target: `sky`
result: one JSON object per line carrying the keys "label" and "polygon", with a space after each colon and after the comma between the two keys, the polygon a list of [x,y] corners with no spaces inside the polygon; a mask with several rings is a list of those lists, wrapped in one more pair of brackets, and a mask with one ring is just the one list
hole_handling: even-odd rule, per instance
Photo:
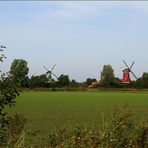
{"label": "sky", "polygon": [[53,72],[58,76],[64,74],[69,75],[70,79],[74,79],[80,82],[84,81],[88,78],[93,78],[100,79],[100,74],[104,65],[108,64],[112,66],[116,77],[122,78],[121,67],[125,67],[122,60],[125,60],[129,66],[134,60],[135,63],[132,69],[137,77],[141,77],[144,72],[148,72],[148,2],[132,1],[129,2],[125,1],[104,1],[106,2],[96,1],[93,2],[89,1],[43,1],[45,2],[37,1],[0,1],[0,45],[4,45],[8,48],[3,52],[7,58],[4,62],[0,64],[0,67],[3,72],[9,72],[11,64],[14,59],[23,59],[28,62],[29,72],[29,76],[34,75],[39,75],[45,73],[44,65],[51,69],[54,64],[57,64]]}

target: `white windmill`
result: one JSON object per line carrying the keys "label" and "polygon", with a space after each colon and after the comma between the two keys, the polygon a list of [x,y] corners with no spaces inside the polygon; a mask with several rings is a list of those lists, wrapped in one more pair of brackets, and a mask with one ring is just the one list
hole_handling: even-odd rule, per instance
{"label": "white windmill", "polygon": [[54,65],[50,71],[46,66],[42,66],[46,69],[47,73],[46,71],[46,76],[48,80],[48,83],[53,83],[54,79],[51,77],[54,76],[58,81],[58,77],[53,73],[53,71],[56,65]]}

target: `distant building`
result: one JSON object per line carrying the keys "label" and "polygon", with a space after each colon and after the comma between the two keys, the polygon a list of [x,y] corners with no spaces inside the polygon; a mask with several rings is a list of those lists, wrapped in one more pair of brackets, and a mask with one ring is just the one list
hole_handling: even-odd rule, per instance
{"label": "distant building", "polygon": [[94,81],[96,82],[92,82],[90,86],[89,84],[89,88],[93,88],[99,86],[100,82],[98,81]]}

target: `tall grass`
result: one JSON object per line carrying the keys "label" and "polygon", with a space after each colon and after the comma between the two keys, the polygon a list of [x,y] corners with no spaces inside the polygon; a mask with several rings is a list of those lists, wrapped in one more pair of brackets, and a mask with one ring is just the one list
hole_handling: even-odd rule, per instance
{"label": "tall grass", "polygon": [[[11,111],[12,115],[15,113],[21,113],[27,118],[27,122],[24,129],[17,132],[17,136],[11,136],[16,138],[12,144],[15,145],[19,145],[23,140],[26,147],[46,147],[61,147],[65,147],[68,145],[67,147],[83,147],[84,141],[88,141],[86,147],[105,147],[115,147],[123,146],[121,145],[130,142],[123,137],[134,139],[131,145],[141,146],[139,145],[145,146],[147,134],[147,122],[142,124],[141,119],[145,120],[148,119],[147,113],[148,109],[148,93],[131,93],[127,92],[123,93],[119,92],[25,92],[17,100],[16,107]],[[115,108],[119,108],[127,102],[134,115],[133,117],[129,111],[127,116],[125,116],[128,113],[121,114],[119,110],[112,113]],[[124,133],[124,128],[122,129],[123,126],[121,126],[115,123],[120,120],[129,122],[123,122],[126,126],[125,131],[129,131],[132,133]],[[120,132],[122,135],[118,136]],[[78,141],[79,145],[76,145]],[[130,126],[130,128],[126,127]],[[80,136],[76,136],[80,134]]]}
{"label": "tall grass", "polygon": [[95,130],[86,128],[81,128],[78,126],[71,131],[67,129],[56,129],[50,131],[48,138],[48,146],[51,147],[68,147],[75,148],[79,147],[86,148],[96,148],[100,147],[109,148],[147,148],[148,146],[148,125],[146,124],[140,125],[136,125],[136,124],[133,119],[133,117],[131,113],[127,107],[123,107],[122,110],[118,110],[113,113],[110,122],[104,122],[103,118],[102,123],[99,128]]}
{"label": "tall grass", "polygon": [[[10,127],[9,132],[11,131],[10,137],[9,135],[8,147],[13,147],[20,148],[25,147],[36,148],[40,147],[45,148],[147,148],[148,146],[148,124],[146,123],[141,124],[134,121],[134,117],[132,113],[126,105],[122,109],[118,109],[113,112],[111,118],[110,116],[110,120],[106,121],[104,120],[104,116],[102,113],[102,123],[99,123],[99,128],[95,129],[83,127],[78,125],[71,129],[67,128],[51,128],[48,132],[47,140],[43,143],[41,143],[36,139],[38,134],[39,133],[32,133],[32,136],[30,137],[30,141],[26,141],[24,129],[22,125],[24,125],[24,119],[20,116],[16,116],[11,123]],[[12,126],[14,130],[12,130]]]}

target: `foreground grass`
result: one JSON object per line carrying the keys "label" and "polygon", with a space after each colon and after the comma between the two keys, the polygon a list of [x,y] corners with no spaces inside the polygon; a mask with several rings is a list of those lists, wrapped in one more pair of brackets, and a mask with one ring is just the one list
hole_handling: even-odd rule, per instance
{"label": "foreground grass", "polygon": [[[42,141],[38,141],[42,138],[38,138],[38,133],[35,133],[28,139],[25,139],[25,132],[23,127],[24,123],[24,119],[23,116],[18,115],[14,117],[11,121],[11,123],[9,129],[9,134],[8,141],[6,145],[8,145],[11,147],[26,147],[35,148],[39,147],[48,148],[96,148],[100,147],[105,148],[146,148],[148,147],[148,127],[147,122],[141,124],[139,121],[140,124],[136,124],[136,123],[131,113],[131,112],[127,106],[124,106],[124,107],[115,111],[114,112],[110,118],[105,122],[103,116],[102,119],[102,123],[97,123],[100,125],[95,129],[77,126],[73,127],[73,129],[66,128],[51,128],[46,136],[46,140]],[[28,138],[29,134],[27,137]]]}
{"label": "foreground grass", "polygon": [[128,104],[134,115],[135,120],[139,121],[140,120],[148,118],[148,93],[136,93],[106,92],[24,92],[17,100],[16,106],[11,110],[12,114],[19,113],[23,114],[27,119],[27,123],[25,129],[27,133],[31,133],[36,132],[44,139],[48,134],[49,129],[55,128],[60,128],[73,129],[77,125],[84,127],[93,128],[97,128],[102,120],[102,115],[104,118],[104,120],[108,120],[115,108],[121,108],[124,104]]}

